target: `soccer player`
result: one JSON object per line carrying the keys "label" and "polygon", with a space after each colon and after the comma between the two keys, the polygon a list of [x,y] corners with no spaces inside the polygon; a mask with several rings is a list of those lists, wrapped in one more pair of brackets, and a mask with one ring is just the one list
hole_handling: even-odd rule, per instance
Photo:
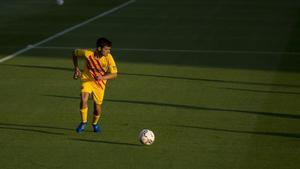
{"label": "soccer player", "polygon": [[[75,49],[73,53],[74,74],[73,78],[76,79],[81,78],[81,99],[80,106],[81,122],[76,130],[79,133],[83,132],[87,124],[88,106],[88,99],[90,94],[92,95],[94,103],[94,108],[92,126],[94,132],[101,132],[101,128],[99,124],[98,124],[102,111],[101,107],[104,95],[107,80],[113,79],[117,77],[117,68],[113,57],[110,52],[113,43],[105,38],[99,38],[96,43],[96,49]],[[78,57],[81,57],[85,59],[85,64],[83,72],[81,72],[78,66]]]}

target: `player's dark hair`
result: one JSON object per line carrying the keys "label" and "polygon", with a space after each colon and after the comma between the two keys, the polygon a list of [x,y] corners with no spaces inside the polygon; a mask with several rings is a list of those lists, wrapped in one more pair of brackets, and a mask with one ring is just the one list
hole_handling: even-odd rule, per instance
{"label": "player's dark hair", "polygon": [[112,42],[107,39],[102,37],[103,38],[99,38],[96,43],[96,47],[100,47],[103,48],[105,46],[111,47],[112,46]]}

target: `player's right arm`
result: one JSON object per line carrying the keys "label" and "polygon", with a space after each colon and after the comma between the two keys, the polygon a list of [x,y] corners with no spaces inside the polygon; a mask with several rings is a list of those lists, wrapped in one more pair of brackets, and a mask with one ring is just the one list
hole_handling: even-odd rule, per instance
{"label": "player's right arm", "polygon": [[73,57],[72,55],[73,59],[74,71],[73,79],[75,79],[75,80],[79,78],[77,77],[81,77],[81,72],[79,67],[78,66],[78,57],[84,57],[85,55],[85,50],[81,49],[75,49],[73,52]]}

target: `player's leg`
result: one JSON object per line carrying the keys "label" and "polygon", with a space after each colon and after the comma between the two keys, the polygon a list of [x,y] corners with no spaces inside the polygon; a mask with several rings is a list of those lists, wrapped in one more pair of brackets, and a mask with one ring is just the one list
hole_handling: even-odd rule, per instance
{"label": "player's leg", "polygon": [[90,82],[82,82],[81,87],[81,92],[80,99],[81,97],[80,104],[80,108],[81,122],[77,128],[76,131],[79,133],[83,131],[84,131],[85,127],[87,123],[88,106],[88,101],[89,95],[92,91],[91,85]]}
{"label": "player's leg", "polygon": [[102,88],[98,86],[94,86],[92,96],[93,94],[94,106],[94,110],[92,126],[93,126],[94,132],[100,132],[101,130],[99,123],[100,118],[102,113],[102,104],[104,96],[104,89],[102,89]]}
{"label": "player's leg", "polygon": [[102,110],[101,106],[102,108],[101,104],[96,104],[98,103],[94,102],[94,107],[93,120],[92,125],[95,133],[96,132],[100,132],[101,130],[100,125],[99,127],[98,123],[101,116]]}
{"label": "player's leg", "polygon": [[87,117],[88,107],[88,103],[89,93],[85,92],[82,92],[81,95],[80,107],[81,119],[83,123],[87,123]]}
{"label": "player's leg", "polygon": [[88,103],[89,93],[87,92],[83,92],[81,93],[80,108],[81,122],[77,128],[76,131],[79,133],[83,131],[84,131],[85,127],[87,123],[88,107]]}

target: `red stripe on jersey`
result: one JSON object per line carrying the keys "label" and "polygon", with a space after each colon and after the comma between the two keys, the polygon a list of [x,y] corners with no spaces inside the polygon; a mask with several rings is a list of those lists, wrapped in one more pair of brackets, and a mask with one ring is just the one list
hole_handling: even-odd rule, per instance
{"label": "red stripe on jersey", "polygon": [[91,55],[90,54],[89,59],[95,69],[97,69],[97,71],[99,71],[98,68],[95,63]]}
{"label": "red stripe on jersey", "polygon": [[87,59],[88,62],[87,62],[89,66],[87,66],[91,68],[90,69],[89,68],[90,72],[98,85],[103,89],[103,86],[105,86],[104,81],[103,83],[101,79],[100,83],[97,79],[96,73],[94,69],[92,68],[91,63],[93,64],[93,62],[91,60]]}
{"label": "red stripe on jersey", "polygon": [[[95,82],[103,89],[104,88],[101,84],[103,83],[100,83],[100,82],[96,80],[96,75],[92,72],[90,71],[95,80]],[[103,85],[105,86],[104,83]]]}
{"label": "red stripe on jersey", "polygon": [[[98,72],[102,75],[104,75],[104,72],[100,72],[102,71],[98,68],[100,67],[97,67],[95,62],[94,61],[94,60],[90,54],[89,58],[91,61],[91,62]],[[104,85],[106,84],[101,80],[101,81],[103,84]],[[99,64],[99,65],[102,70],[100,63]],[[97,62],[99,61],[97,60],[96,60]]]}
{"label": "red stripe on jersey", "polygon": [[[101,74],[101,70],[100,72],[99,67],[97,67],[95,62],[94,61],[94,60],[90,54],[89,59],[90,61],[97,71]],[[99,82],[105,86],[105,84],[103,80],[99,80],[97,81],[101,81]],[[93,70],[93,71],[96,76],[96,73],[94,69]],[[94,80],[98,80],[95,78],[97,77],[93,77],[96,79]]]}
{"label": "red stripe on jersey", "polygon": [[100,73],[104,75],[105,73],[104,74],[105,71],[102,67],[100,62],[97,60],[96,60],[99,66],[102,71],[102,72]]}
{"label": "red stripe on jersey", "polygon": [[[96,74],[95,70],[93,69],[91,65],[91,61],[88,59],[87,58],[88,69],[92,71],[94,76],[94,74]],[[96,79],[95,78],[95,80],[96,80]]]}
{"label": "red stripe on jersey", "polygon": [[[101,65],[101,63],[97,60],[96,60],[99,66],[102,71],[100,71],[101,75],[105,75],[105,72]],[[107,84],[103,81],[101,81],[105,84],[103,85]]]}

